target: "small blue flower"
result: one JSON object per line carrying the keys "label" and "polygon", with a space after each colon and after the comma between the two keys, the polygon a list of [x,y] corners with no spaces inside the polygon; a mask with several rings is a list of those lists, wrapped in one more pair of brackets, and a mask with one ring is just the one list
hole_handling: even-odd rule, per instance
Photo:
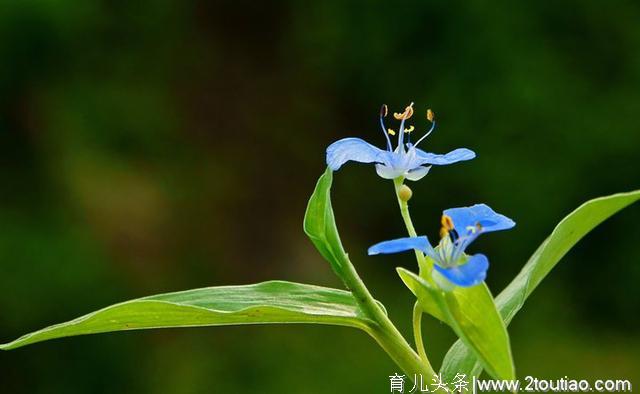
{"label": "small blue flower", "polygon": [[463,287],[475,286],[485,280],[489,264],[487,257],[482,254],[468,255],[464,253],[466,249],[480,234],[509,229],[515,226],[515,222],[506,216],[497,213],[485,204],[477,204],[470,207],[463,207],[444,210],[442,217],[441,239],[437,247],[433,248],[426,236],[403,238],[382,242],[372,246],[368,251],[369,255],[396,253],[413,249],[421,251],[434,260],[434,279],[444,288],[436,273],[452,284]]}
{"label": "small blue flower", "polygon": [[[446,154],[439,154],[429,153],[417,148],[418,144],[426,138],[435,128],[434,114],[431,110],[427,110],[427,118],[432,124],[430,130],[413,145],[410,141],[410,133],[414,130],[413,126],[405,127],[405,121],[413,115],[413,102],[401,113],[394,113],[394,118],[401,121],[399,130],[397,147],[393,149],[389,135],[396,135],[395,130],[387,129],[384,123],[384,119],[387,114],[387,106],[383,105],[380,112],[380,124],[387,143],[387,149],[383,150],[376,147],[359,138],[344,138],[333,143],[327,148],[326,155],[327,164],[333,171],[337,171],[343,164],[349,161],[354,161],[362,163],[376,163],[376,169],[379,176],[386,179],[393,179],[401,177],[414,181],[421,179],[428,173],[432,165],[446,165],[475,158],[475,153],[469,149],[461,148],[452,151]],[[403,142],[405,132],[407,136],[407,143]]]}

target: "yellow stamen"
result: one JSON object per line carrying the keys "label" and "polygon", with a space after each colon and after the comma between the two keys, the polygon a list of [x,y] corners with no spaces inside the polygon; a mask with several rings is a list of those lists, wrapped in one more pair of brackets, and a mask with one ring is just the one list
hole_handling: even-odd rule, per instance
{"label": "yellow stamen", "polygon": [[454,229],[453,222],[450,216],[446,215],[442,215],[441,222],[442,226],[445,227],[447,231]]}
{"label": "yellow stamen", "polygon": [[404,132],[406,133],[410,133],[414,130],[414,126],[412,125],[407,128],[405,128]]}
{"label": "yellow stamen", "polygon": [[441,226],[440,234],[441,238],[444,238],[449,232],[450,231],[454,229],[452,218],[446,215],[442,215],[441,222],[442,228]]}
{"label": "yellow stamen", "polygon": [[394,113],[394,118],[398,120],[406,120],[410,118],[413,114],[413,103],[410,104],[410,105],[406,107],[404,112],[402,113]]}
{"label": "yellow stamen", "polygon": [[388,131],[389,134],[393,136],[395,136],[396,132],[392,129],[389,128]]}
{"label": "yellow stamen", "polygon": [[435,118],[435,116],[434,112],[430,109],[428,109],[427,112],[427,119],[431,122],[433,122]]}
{"label": "yellow stamen", "polygon": [[440,230],[440,238],[445,238],[448,234],[448,233],[443,226]]}

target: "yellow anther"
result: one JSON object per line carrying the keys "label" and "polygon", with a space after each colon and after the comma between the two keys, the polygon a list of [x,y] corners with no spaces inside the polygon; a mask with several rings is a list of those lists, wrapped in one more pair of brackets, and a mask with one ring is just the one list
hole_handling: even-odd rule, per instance
{"label": "yellow anther", "polygon": [[402,113],[394,113],[394,118],[398,120],[406,120],[410,118],[413,114],[413,103],[410,104],[410,105],[406,107],[404,112]]}
{"label": "yellow anther", "polygon": [[427,112],[427,119],[431,122],[433,122],[435,118],[435,116],[434,112],[430,109],[428,109]]}
{"label": "yellow anther", "polygon": [[406,133],[410,133],[414,130],[414,126],[412,125],[407,128],[405,128],[404,132]]}
{"label": "yellow anther", "polygon": [[389,134],[393,136],[395,136],[396,132],[392,129],[389,128],[388,131]]}
{"label": "yellow anther", "polygon": [[442,226],[446,228],[447,230],[451,230],[454,228],[453,223],[453,222],[450,216],[446,215],[442,215],[441,222]]}
{"label": "yellow anther", "polygon": [[450,231],[454,229],[452,218],[446,215],[442,215],[441,222],[442,228],[441,226],[440,234],[441,238],[444,238],[449,232]]}
{"label": "yellow anther", "polygon": [[443,226],[440,230],[439,234],[441,239],[444,239],[448,234],[448,233],[444,228]]}

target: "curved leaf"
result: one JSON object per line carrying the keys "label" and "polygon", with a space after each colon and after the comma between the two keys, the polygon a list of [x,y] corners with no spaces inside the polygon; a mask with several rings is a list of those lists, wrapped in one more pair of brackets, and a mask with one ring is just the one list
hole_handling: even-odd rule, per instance
{"label": "curved leaf", "polygon": [[[539,247],[516,277],[496,298],[496,305],[504,321],[508,325],[532,292],[550,271],[573,246],[590,231],[611,216],[640,199],[640,190],[616,194],[591,200],[583,204],[563,219],[555,228],[551,234]],[[457,341],[446,354],[441,370],[444,377],[453,378],[457,372],[476,376],[481,373],[482,367],[473,354],[462,341]]]}
{"label": "curved leaf", "polygon": [[328,167],[325,172],[320,176],[313,193],[309,200],[305,214],[303,227],[305,232],[322,255],[331,265],[338,277],[344,281],[349,281],[345,272],[347,265],[351,264],[343,247],[339,236],[331,203],[330,193],[333,179],[333,173]]}
{"label": "curved leaf", "polygon": [[363,316],[352,294],[346,291],[310,285],[281,281],[270,281],[253,285],[212,287],[150,296],[113,305],[62,324],[54,325],[21,337],[12,342],[0,345],[0,349],[8,350],[38,342],[56,338],[89,334],[140,329],[178,327],[212,326],[240,324],[289,323],[307,323],[346,326],[358,328],[368,331],[369,321]]}
{"label": "curved leaf", "polygon": [[422,278],[407,270],[399,268],[398,271],[402,279],[417,297],[419,303],[425,311],[435,316],[449,325],[463,342],[472,349],[492,376],[498,379],[510,380],[515,378],[515,373],[508,334],[505,326],[495,306],[493,298],[487,286],[483,284],[471,287],[457,287],[452,291],[443,291],[435,288]]}

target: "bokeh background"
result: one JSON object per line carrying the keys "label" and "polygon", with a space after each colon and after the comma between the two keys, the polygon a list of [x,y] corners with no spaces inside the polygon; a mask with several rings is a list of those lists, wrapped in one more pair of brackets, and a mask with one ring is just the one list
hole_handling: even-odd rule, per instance
{"label": "bokeh background", "polygon": [[[488,283],[496,294],[517,273],[532,252],[563,216],[589,198],[639,188],[640,106],[640,5],[632,1],[499,2],[445,1],[187,1],[86,2],[29,0],[1,2],[0,25],[0,339],[3,343],[29,331],[132,297],[213,285],[251,283],[275,278],[333,286],[341,285],[301,231],[305,203],[324,167],[324,148],[335,139],[355,135],[384,146],[376,117],[381,102],[399,111],[410,101],[416,101],[416,129],[426,129],[425,108],[434,108],[440,126],[423,147],[438,153],[465,146],[478,152],[477,160],[434,170],[414,187],[413,213],[420,233],[436,236],[441,209],[484,201],[519,222],[516,229],[479,240],[473,247],[492,257]],[[368,393],[389,391],[388,376],[398,370],[367,336],[347,328],[310,326],[179,329],[123,333],[63,339],[0,354],[0,391],[4,393]],[[618,214],[584,239],[543,283],[510,328],[518,374],[548,378],[626,378],[640,385],[640,266],[638,253],[640,205]],[[415,267],[410,255],[371,259],[364,254],[369,244],[404,234],[390,182],[380,180],[371,166],[349,165],[335,177],[334,204],[344,243],[365,280],[409,336],[411,296],[395,275],[394,266]],[[424,330],[428,347],[439,360],[454,339],[445,327],[429,319]]]}

